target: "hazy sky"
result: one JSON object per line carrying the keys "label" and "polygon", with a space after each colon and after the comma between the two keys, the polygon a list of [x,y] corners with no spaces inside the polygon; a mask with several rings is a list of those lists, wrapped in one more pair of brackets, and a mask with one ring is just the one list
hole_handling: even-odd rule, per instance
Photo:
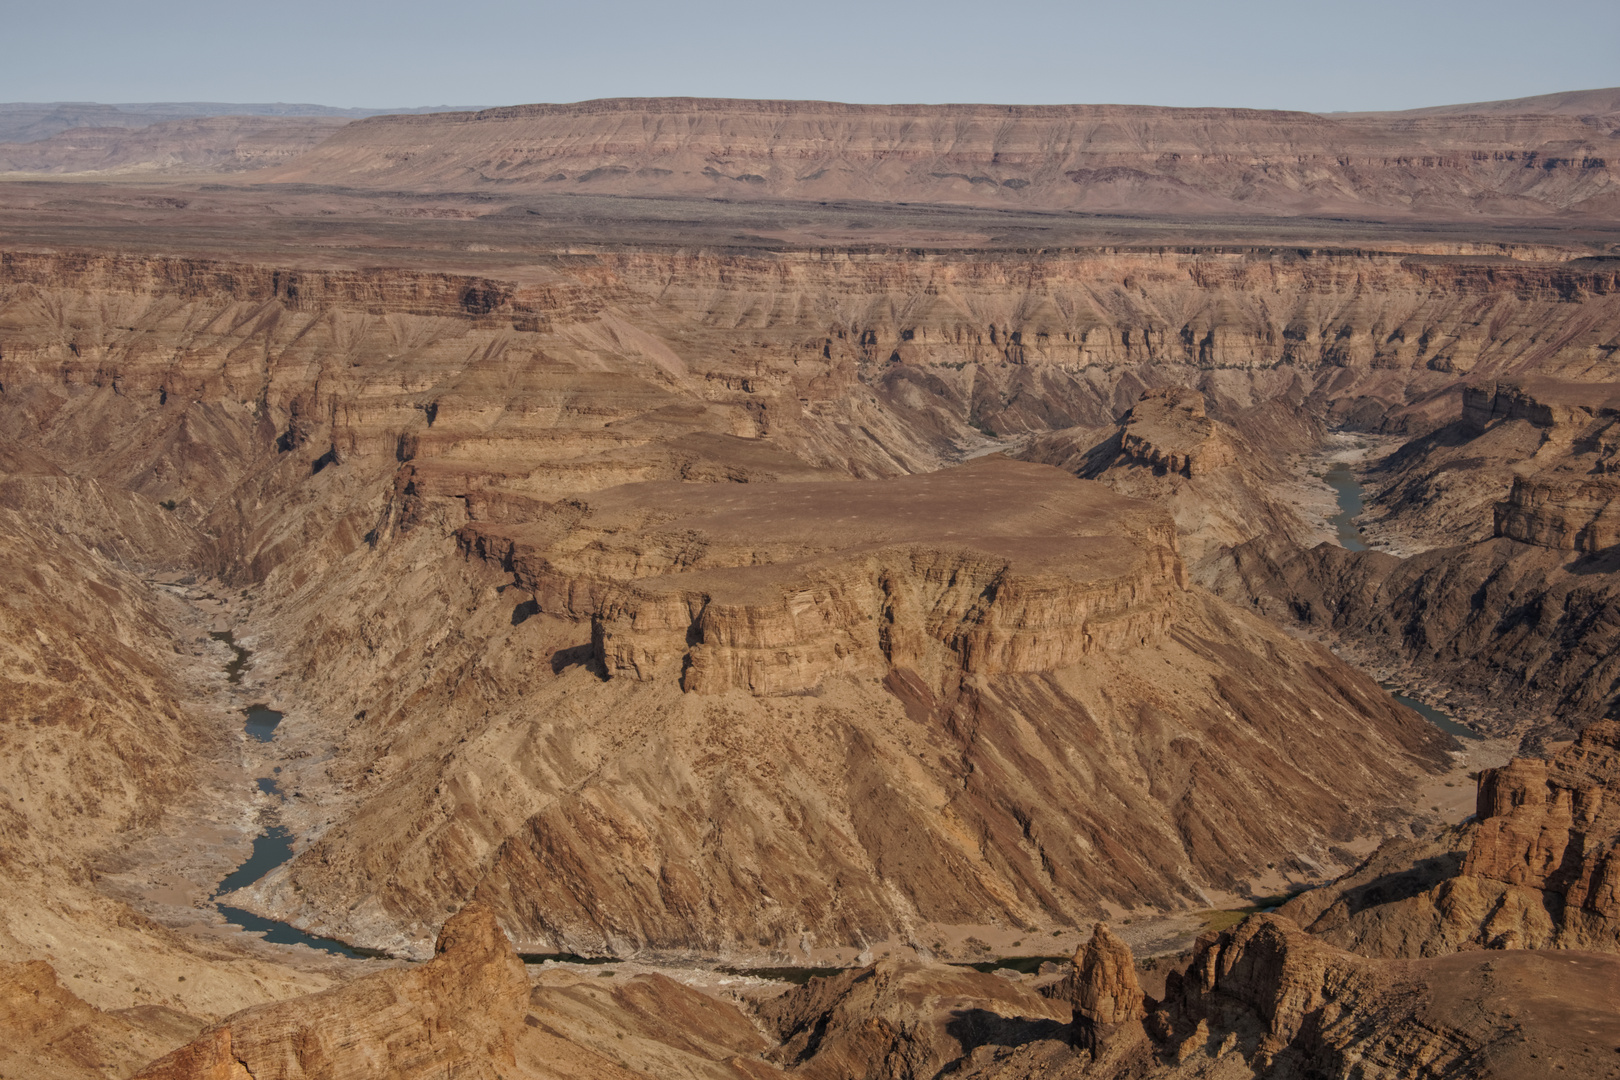
{"label": "hazy sky", "polygon": [[365,107],[569,101],[608,96],[680,95],[827,99],[863,102],[1110,102],[1319,110],[1403,108],[1620,85],[1620,0],[1380,0],[1332,3],[1140,1],[1120,2],[840,0],[795,3],[724,0],[556,2],[373,0],[0,0],[0,101],[282,101]]}

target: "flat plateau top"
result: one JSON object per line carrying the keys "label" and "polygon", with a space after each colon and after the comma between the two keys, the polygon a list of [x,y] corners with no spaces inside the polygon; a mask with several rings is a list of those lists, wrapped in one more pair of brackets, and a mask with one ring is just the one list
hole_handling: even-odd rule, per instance
{"label": "flat plateau top", "polygon": [[613,575],[639,579],[669,575],[686,585],[778,581],[812,563],[825,564],[897,547],[946,552],[970,552],[1003,562],[1020,575],[1055,575],[1073,581],[1121,577],[1138,571],[1149,557],[1174,545],[1174,527],[1163,511],[1057,469],[994,456],[934,473],[880,480],[821,483],[726,484],[640,483],[598,492],[585,499],[586,513],[555,541],[547,555],[556,565],[585,561]]}

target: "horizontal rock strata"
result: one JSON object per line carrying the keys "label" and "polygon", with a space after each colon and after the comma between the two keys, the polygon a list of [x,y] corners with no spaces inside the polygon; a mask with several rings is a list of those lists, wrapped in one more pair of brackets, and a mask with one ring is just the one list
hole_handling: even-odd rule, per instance
{"label": "horizontal rock strata", "polygon": [[1357,871],[1331,886],[1302,895],[1282,911],[1326,940],[1374,956],[1433,956],[1466,949],[1575,949],[1620,953],[1620,820],[1614,795],[1620,790],[1620,722],[1600,721],[1587,727],[1574,743],[1546,759],[1523,757],[1480,775],[1476,821],[1420,844],[1397,845],[1379,852]]}
{"label": "horizontal rock strata", "polygon": [[841,198],[1149,211],[1303,212],[1380,208],[1409,214],[1536,214],[1553,208],[1602,213],[1615,186],[1613,136],[1576,116],[1483,114],[1465,119],[1398,114],[1333,117],[1294,112],[1101,105],[859,105],[813,102],[653,98],[507,107],[473,113],[377,117],[350,124],[314,150],[271,174],[272,180],[427,191],[491,187],[507,192],[556,190],[818,200]]}
{"label": "horizontal rock strata", "polygon": [[559,508],[550,526],[467,526],[462,543],[510,568],[542,612],[591,621],[595,657],[608,674],[679,680],[684,689],[711,692],[732,687],[763,693],[804,692],[833,672],[883,673],[893,668],[932,669],[946,656],[961,675],[1047,671],[1072,665],[1088,654],[1160,641],[1171,625],[1171,596],[1185,585],[1170,522],[1146,507],[1043,466],[991,459],[925,476],[858,484],[642,485],[602,493],[576,508]]}

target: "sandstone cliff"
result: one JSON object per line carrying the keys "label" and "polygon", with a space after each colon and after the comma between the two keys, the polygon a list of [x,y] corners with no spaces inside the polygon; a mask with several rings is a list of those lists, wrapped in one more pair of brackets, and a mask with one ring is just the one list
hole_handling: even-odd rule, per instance
{"label": "sandstone cliff", "polygon": [[965,676],[1058,670],[1102,649],[1115,651],[1164,640],[1175,594],[1185,583],[1169,522],[1141,506],[1043,468],[989,459],[925,476],[859,484],[702,485],[632,484],[550,511],[541,525],[467,526],[461,543],[509,570],[540,612],[590,622],[594,657],[604,675],[676,681],[685,689],[715,694],[729,688],[775,694],[812,691],[831,673],[882,677],[897,668],[925,672],[936,693],[955,692]]}
{"label": "sandstone cliff", "polygon": [[1476,822],[1424,845],[1405,845],[1383,850],[1365,865],[1332,886],[1303,895],[1282,911],[1325,940],[1373,956],[1434,956],[1465,949],[1571,949],[1620,952],[1620,908],[1617,904],[1615,846],[1620,834],[1611,795],[1620,784],[1620,722],[1601,721],[1586,728],[1576,742],[1547,759],[1521,758],[1481,775]]}
{"label": "sandstone cliff", "polygon": [[238,1014],[137,1073],[137,1080],[334,1080],[341,1077],[498,1077],[515,1068],[515,1042],[522,1029],[529,988],[522,964],[488,911],[471,904],[443,925],[432,960],[416,969],[387,971],[293,1003],[264,1006]]}

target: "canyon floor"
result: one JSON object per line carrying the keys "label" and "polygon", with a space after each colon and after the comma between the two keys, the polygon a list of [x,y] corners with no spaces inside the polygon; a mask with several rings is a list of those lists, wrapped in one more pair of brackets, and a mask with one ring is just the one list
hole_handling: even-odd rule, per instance
{"label": "canyon floor", "polygon": [[[1620,278],[1606,91],[1455,118],[1315,120],[1304,114],[1143,115],[1165,143],[1219,136],[1262,155],[1306,132],[1327,165],[1244,180],[1224,158],[1196,167],[1117,142],[1121,113],[1020,113],[992,161],[965,106],[954,148],[862,157],[889,117],[829,105],[837,152],[790,124],[762,143],[761,103],[628,102],[360,121],[254,121],[20,144],[0,185],[0,1021],[0,1076],[1213,1077],[1620,1075],[1619,544]],[[1039,149],[1057,123],[1095,126],[1090,159]],[[824,172],[770,168],[789,144]],[[677,112],[691,137],[643,136]],[[164,167],[85,166],[162,152]]]}

